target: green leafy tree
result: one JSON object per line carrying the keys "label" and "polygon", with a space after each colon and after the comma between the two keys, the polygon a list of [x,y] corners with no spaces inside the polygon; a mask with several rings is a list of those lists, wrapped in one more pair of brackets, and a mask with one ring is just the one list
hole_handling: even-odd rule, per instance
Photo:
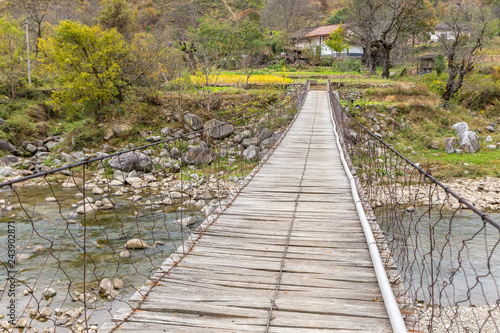
{"label": "green leafy tree", "polygon": [[444,55],[440,53],[440,54],[437,55],[434,60],[434,67],[436,71],[438,78],[443,72],[445,70],[446,66]]}
{"label": "green leafy tree", "polygon": [[258,23],[248,19],[238,21],[232,40],[236,43],[235,49],[237,50],[240,61],[240,67],[245,71],[246,79],[246,87],[248,87],[248,83],[250,78],[253,74],[258,57],[262,52],[265,46],[264,35]]}
{"label": "green leafy tree", "polygon": [[347,38],[347,34],[345,29],[343,29],[342,25],[340,25],[330,33],[329,37],[325,42],[326,45],[332,50],[336,52],[336,57],[338,58],[342,52],[343,52],[349,49],[350,44]]}
{"label": "green leafy tree", "polygon": [[327,20],[327,24],[332,25],[339,24],[343,22],[346,22],[347,16],[347,8],[343,8],[339,10],[335,12],[336,13]]}
{"label": "green leafy tree", "polygon": [[12,98],[16,97],[15,81],[19,76],[21,63],[23,59],[23,48],[24,42],[23,37],[23,33],[17,21],[10,16],[6,16],[0,17],[0,72],[6,75],[10,84]]}
{"label": "green leafy tree", "polygon": [[99,26],[88,27],[77,22],[63,21],[54,28],[53,36],[40,40],[40,48],[47,58],[43,59],[45,68],[56,77],[60,84],[60,88],[52,94],[50,104],[60,110],[67,110],[71,113],[82,111],[95,111],[110,101],[117,100],[123,101],[126,88],[131,85],[130,81],[124,81],[122,67],[128,57],[128,47],[123,38],[116,29],[104,30]]}

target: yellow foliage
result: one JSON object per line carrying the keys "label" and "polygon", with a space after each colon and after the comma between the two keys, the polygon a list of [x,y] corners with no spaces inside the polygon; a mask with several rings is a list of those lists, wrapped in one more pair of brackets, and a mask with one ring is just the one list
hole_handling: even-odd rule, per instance
{"label": "yellow foliage", "polygon": [[[246,75],[238,75],[223,74],[219,75],[210,75],[208,80],[210,85],[217,85],[221,86],[230,85],[236,86],[245,85],[247,79]],[[263,85],[280,84],[288,84],[293,82],[292,80],[287,78],[274,75],[252,75],[249,79],[249,84]],[[191,75],[191,80],[193,84],[200,85],[206,85],[206,78],[200,75]]]}

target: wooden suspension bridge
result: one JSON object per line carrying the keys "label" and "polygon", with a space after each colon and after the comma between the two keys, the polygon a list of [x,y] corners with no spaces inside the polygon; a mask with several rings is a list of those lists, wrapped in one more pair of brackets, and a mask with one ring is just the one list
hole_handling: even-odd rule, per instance
{"label": "wooden suspension bridge", "polygon": [[128,307],[121,308],[114,317],[114,322],[105,323],[99,331],[132,332],[290,332],[298,333],[334,331],[339,332],[393,332],[381,293],[366,241],[337,145],[326,92],[310,91],[300,113],[282,142],[254,177],[219,218],[203,234],[189,253],[180,262],[166,261],[163,268],[169,274],[159,273],[154,283],[150,281],[132,297]]}

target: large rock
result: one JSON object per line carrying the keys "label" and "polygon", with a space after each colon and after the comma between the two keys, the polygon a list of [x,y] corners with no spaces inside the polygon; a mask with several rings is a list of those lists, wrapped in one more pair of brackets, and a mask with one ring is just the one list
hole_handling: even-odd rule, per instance
{"label": "large rock", "polygon": [[196,131],[202,129],[204,124],[203,123],[202,119],[198,116],[190,113],[185,113],[187,114],[184,114],[183,118],[186,124],[190,126],[192,130]]}
{"label": "large rock", "polygon": [[212,150],[212,149],[200,146],[195,147],[191,148],[182,156],[182,160],[186,163],[189,164],[193,164],[197,165],[202,164],[209,164],[213,161],[215,157],[215,153]]}
{"label": "large rock", "polygon": [[247,147],[243,153],[243,157],[248,161],[255,161],[259,159],[259,154],[260,148],[254,145],[251,145]]}
{"label": "large rock", "polygon": [[144,241],[140,239],[131,239],[126,242],[125,247],[128,249],[144,249],[149,247],[147,243]]}
{"label": "large rock", "polygon": [[260,147],[263,149],[269,148],[273,147],[275,143],[279,140],[278,137],[274,136],[271,137],[266,139],[261,142]]}
{"label": "large rock", "polygon": [[211,119],[204,124],[204,129],[207,129],[207,135],[213,138],[214,139],[223,139],[229,136],[234,133],[234,128],[232,124],[229,124],[221,121],[217,119]]}
{"label": "large rock", "polygon": [[0,165],[3,166],[8,166],[13,164],[19,162],[19,159],[15,156],[11,155],[7,155],[0,161]]}
{"label": "large rock", "polygon": [[146,172],[150,172],[153,168],[153,164],[150,157],[140,152],[129,152],[113,157],[109,162],[109,164],[113,169],[118,170],[129,172],[133,170]]}
{"label": "large rock", "polygon": [[455,149],[456,138],[452,137],[450,137],[445,139],[446,152],[449,154],[454,153]]}
{"label": "large rock", "polygon": [[172,136],[173,132],[172,131],[169,127],[166,127],[162,128],[160,132],[162,134],[160,135],[167,136]]}
{"label": "large rock", "polygon": [[261,140],[261,141],[269,138],[272,136],[272,132],[267,128],[263,128],[256,131],[255,136]]}
{"label": "large rock", "polygon": [[259,146],[261,141],[260,139],[256,137],[251,137],[253,138],[245,138],[242,142],[243,147],[246,148],[247,148],[252,145],[257,146]]}
{"label": "large rock", "polygon": [[473,153],[477,152],[480,148],[478,137],[476,133],[471,131],[466,131],[466,132],[462,134],[461,140],[459,148],[468,153]]}
{"label": "large rock", "polygon": [[461,122],[453,125],[452,127],[456,132],[458,139],[461,140],[465,132],[467,132],[469,129],[468,124],[465,122]]}
{"label": "large rock", "polygon": [[6,151],[11,153],[15,155],[19,155],[19,152],[15,146],[11,144],[4,140],[0,139],[0,150]]}

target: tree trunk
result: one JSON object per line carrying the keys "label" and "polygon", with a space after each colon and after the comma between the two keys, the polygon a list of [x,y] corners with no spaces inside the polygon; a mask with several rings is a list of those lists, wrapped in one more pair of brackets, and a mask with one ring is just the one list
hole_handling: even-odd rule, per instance
{"label": "tree trunk", "polygon": [[16,97],[15,90],[14,80],[13,75],[10,75],[9,78],[10,83],[11,87],[11,91],[12,99],[14,99]]}

